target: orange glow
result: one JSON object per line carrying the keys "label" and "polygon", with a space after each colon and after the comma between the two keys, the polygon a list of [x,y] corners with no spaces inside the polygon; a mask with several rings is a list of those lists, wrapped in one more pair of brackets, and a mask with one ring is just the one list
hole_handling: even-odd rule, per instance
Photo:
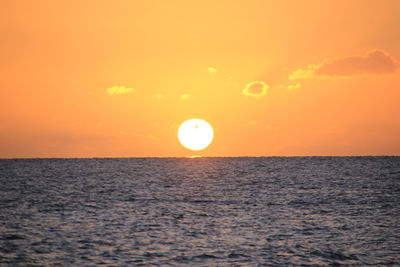
{"label": "orange glow", "polygon": [[218,136],[201,156],[280,156],[303,155],[400,155],[400,51],[399,38],[400,18],[395,10],[400,10],[400,0],[373,1],[264,1],[260,0],[240,1],[110,1],[23,1],[4,2],[0,11],[1,50],[0,65],[1,80],[0,115],[0,157],[165,157],[190,156],[193,152],[182,147],[176,137],[179,124],[187,118],[206,117]]}

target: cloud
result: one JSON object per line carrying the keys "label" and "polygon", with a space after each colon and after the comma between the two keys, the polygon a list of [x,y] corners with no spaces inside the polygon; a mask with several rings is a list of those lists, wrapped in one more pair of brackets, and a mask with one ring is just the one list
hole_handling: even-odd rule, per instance
{"label": "cloud", "polygon": [[208,71],[210,74],[215,74],[217,72],[216,68],[212,67],[210,67],[209,66]]}
{"label": "cloud", "polygon": [[109,95],[113,95],[126,94],[134,92],[134,89],[132,88],[127,88],[123,86],[113,86],[115,87],[108,88],[107,91]]}
{"label": "cloud", "polygon": [[265,95],[266,94],[269,87],[265,82],[261,81],[254,81],[249,83],[248,83],[244,89],[243,88],[242,94],[248,96],[256,98],[259,98]]}
{"label": "cloud", "polygon": [[191,95],[189,94],[182,94],[180,97],[181,100],[185,100],[191,97]]}
{"label": "cloud", "polygon": [[364,56],[353,56],[335,59],[325,59],[322,64],[314,65],[310,65],[303,69],[299,69],[293,72],[289,77],[290,80],[320,77],[346,77],[365,74],[370,74],[379,75],[395,73],[397,68],[399,67],[399,63],[391,56],[386,52],[382,50],[372,50]]}
{"label": "cloud", "polygon": [[316,75],[314,75],[315,70],[319,68],[322,65],[310,65],[303,69],[299,69],[295,71],[291,72],[293,73],[289,75],[289,80],[303,79],[312,78]]}
{"label": "cloud", "polygon": [[247,124],[251,126],[253,126],[258,124],[258,122],[253,120],[250,120]]}
{"label": "cloud", "polygon": [[298,89],[299,88],[303,86],[299,83],[298,83],[294,85],[289,85],[286,87],[290,90]]}

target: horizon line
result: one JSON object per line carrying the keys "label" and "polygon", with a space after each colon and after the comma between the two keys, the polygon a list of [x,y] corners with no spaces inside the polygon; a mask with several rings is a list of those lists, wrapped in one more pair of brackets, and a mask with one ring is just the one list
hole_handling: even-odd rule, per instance
{"label": "horizon line", "polygon": [[333,157],[343,157],[341,158],[348,157],[400,157],[400,153],[399,155],[293,155],[287,156],[289,155],[281,156],[203,156],[199,155],[185,156],[135,156],[117,157],[119,156],[113,157],[95,157],[97,156],[91,157],[4,157],[0,157],[0,160],[17,160],[40,159],[187,159],[210,158],[301,158],[326,157],[324,158]]}

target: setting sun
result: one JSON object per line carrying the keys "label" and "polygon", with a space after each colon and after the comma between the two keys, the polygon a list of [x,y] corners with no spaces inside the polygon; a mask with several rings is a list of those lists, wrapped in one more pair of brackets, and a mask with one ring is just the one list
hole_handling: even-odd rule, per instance
{"label": "setting sun", "polygon": [[197,119],[191,119],[182,123],[178,131],[178,138],[181,144],[186,148],[193,150],[200,150],[204,149],[212,142],[214,134],[213,135],[213,130],[210,124],[203,120]]}

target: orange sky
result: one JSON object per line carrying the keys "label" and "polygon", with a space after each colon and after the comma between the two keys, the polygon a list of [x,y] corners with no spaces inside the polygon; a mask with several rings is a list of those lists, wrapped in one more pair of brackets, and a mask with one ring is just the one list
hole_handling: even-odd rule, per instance
{"label": "orange sky", "polygon": [[[147,1],[3,1],[0,10],[1,53],[0,62],[0,157],[113,157],[148,156],[280,156],[303,155],[400,155],[400,64],[400,1],[214,1]],[[191,118],[203,118],[214,127],[215,139],[208,148],[198,153],[187,150],[177,140],[177,130],[180,123]],[[260,84],[253,81],[260,81],[269,88],[264,95]]]}

